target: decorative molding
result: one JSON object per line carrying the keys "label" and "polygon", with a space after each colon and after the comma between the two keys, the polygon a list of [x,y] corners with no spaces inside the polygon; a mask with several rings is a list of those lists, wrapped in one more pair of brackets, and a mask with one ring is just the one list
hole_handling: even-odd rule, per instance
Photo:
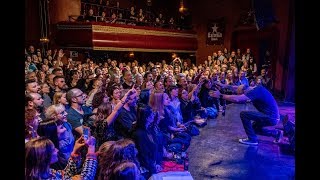
{"label": "decorative molding", "polygon": [[196,53],[196,51],[188,50],[182,50],[166,49],[154,49],[138,48],[128,48],[112,47],[99,47],[95,46],[94,45],[93,50],[111,51],[131,51],[148,52],[169,52],[186,53]]}
{"label": "decorative molding", "polygon": [[84,25],[76,24],[78,25],[73,25],[67,24],[69,25],[61,24],[57,24],[57,29],[62,30],[72,30],[70,29],[75,30],[73,29],[80,30],[90,30],[92,29],[92,25],[91,24],[89,25]]}
{"label": "decorative molding", "polygon": [[92,47],[88,47],[74,46],[60,46],[61,49],[91,49],[89,50],[94,49]]}
{"label": "decorative molding", "polygon": [[93,32],[106,33],[125,34],[147,35],[161,36],[178,37],[193,38],[197,38],[197,35],[195,34],[184,33],[172,32],[164,31],[148,30],[144,29],[126,28],[120,27],[106,26],[96,25],[92,25],[92,30]]}

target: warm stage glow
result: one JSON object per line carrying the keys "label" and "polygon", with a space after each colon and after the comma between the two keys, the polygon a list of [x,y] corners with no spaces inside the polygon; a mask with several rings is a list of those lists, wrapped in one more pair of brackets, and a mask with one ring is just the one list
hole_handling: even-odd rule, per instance
{"label": "warm stage glow", "polygon": [[181,13],[185,11],[185,8],[183,6],[179,8],[179,12],[181,12]]}
{"label": "warm stage glow", "polygon": [[182,13],[186,11],[188,9],[184,7],[184,4],[183,0],[180,1],[180,5],[179,12]]}
{"label": "warm stage glow", "polygon": [[43,43],[48,43],[50,40],[46,37],[42,37],[44,38],[40,38],[40,42]]}

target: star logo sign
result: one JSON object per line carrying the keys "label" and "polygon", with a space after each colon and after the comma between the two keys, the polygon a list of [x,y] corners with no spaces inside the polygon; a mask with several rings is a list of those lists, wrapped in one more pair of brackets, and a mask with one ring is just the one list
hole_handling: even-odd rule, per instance
{"label": "star logo sign", "polygon": [[212,30],[213,33],[217,33],[217,30],[218,28],[216,24],[215,23],[213,27],[211,27],[213,31]]}

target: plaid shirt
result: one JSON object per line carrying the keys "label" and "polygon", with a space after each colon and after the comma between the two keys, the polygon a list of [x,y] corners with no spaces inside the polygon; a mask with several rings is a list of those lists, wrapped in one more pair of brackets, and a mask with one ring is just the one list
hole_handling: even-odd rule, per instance
{"label": "plaid shirt", "polygon": [[[73,154],[72,154],[65,169],[63,170],[58,170],[50,169],[50,171],[51,177],[45,179],[48,180],[71,180],[73,176],[77,175],[77,164],[81,159],[79,155]],[[82,170],[80,176],[83,180],[93,180],[95,176],[97,168],[97,161],[96,154],[87,154],[86,159],[84,162]]]}

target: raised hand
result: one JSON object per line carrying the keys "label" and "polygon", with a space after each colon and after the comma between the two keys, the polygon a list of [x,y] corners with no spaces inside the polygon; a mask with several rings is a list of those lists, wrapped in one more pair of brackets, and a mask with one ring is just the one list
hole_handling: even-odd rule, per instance
{"label": "raised hand", "polygon": [[131,95],[137,92],[135,88],[134,87],[134,83],[132,87],[126,94],[125,94],[121,101],[124,103],[126,103],[129,99]]}
{"label": "raised hand", "polygon": [[88,147],[88,153],[95,153],[95,151],[96,139],[92,136],[90,136],[86,142],[86,144]]}
{"label": "raised hand", "polygon": [[82,147],[86,144],[84,139],[83,136],[83,135],[75,141],[75,144],[73,149],[73,153],[78,154],[78,153],[81,148]]}
{"label": "raised hand", "polygon": [[58,57],[63,57],[65,53],[64,54],[62,49],[60,49],[58,53]]}

